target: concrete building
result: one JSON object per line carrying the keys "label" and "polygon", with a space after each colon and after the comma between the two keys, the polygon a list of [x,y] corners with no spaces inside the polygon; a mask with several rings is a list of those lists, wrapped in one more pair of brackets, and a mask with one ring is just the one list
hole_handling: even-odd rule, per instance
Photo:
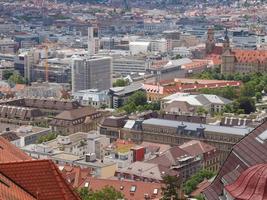
{"label": "concrete building", "polygon": [[100,91],[96,89],[90,89],[88,90],[81,90],[76,92],[72,94],[72,98],[77,101],[83,106],[92,106],[96,108],[102,108],[108,106],[109,106],[109,97],[107,93],[107,91]]}
{"label": "concrete building", "polygon": [[169,112],[174,113],[197,113],[198,108],[204,108],[207,112],[212,113],[217,112],[221,112],[225,106],[226,105],[231,103],[231,101],[225,98],[216,95],[204,94],[195,95],[191,95],[188,93],[175,93],[162,99],[162,108]]}
{"label": "concrete building", "polygon": [[118,108],[122,106],[133,93],[140,90],[143,90],[143,84],[141,83],[133,83],[133,84],[123,87],[118,87],[110,88],[109,92],[110,100],[110,107],[114,108]]}
{"label": "concrete building", "polygon": [[146,73],[147,69],[149,69],[150,65],[150,62],[143,57],[133,56],[114,56],[113,67],[113,74],[127,75],[134,74]]}
{"label": "concrete building", "polygon": [[130,42],[129,44],[129,48],[131,55],[132,55],[142,54],[140,53],[145,54],[148,52],[149,48],[150,42],[145,42],[138,41],[134,42]]}
{"label": "concrete building", "polygon": [[[140,143],[144,141],[150,142],[167,144],[172,145],[180,145],[186,142],[193,140],[198,140],[209,144],[213,146],[220,151],[220,163],[226,158],[230,151],[233,145],[237,142],[249,132],[252,128],[244,127],[230,127],[213,125],[203,124],[203,122],[194,123],[190,122],[186,122],[186,120],[172,120],[153,118],[143,120],[135,120],[131,125],[126,128],[122,125],[119,127],[112,124],[104,121],[103,125],[100,123],[100,134],[106,135],[110,138],[114,140],[115,138],[126,139],[124,138],[130,139],[136,143]],[[124,119],[123,123],[126,123]]]}
{"label": "concrete building", "polygon": [[6,39],[2,39],[4,40],[0,40],[0,53],[5,54],[14,54],[16,50],[17,46],[17,43],[15,41]]}
{"label": "concrete building", "polygon": [[155,52],[160,52],[162,53],[167,52],[168,48],[167,50],[167,40],[163,38],[164,39],[152,40],[150,42],[150,51]]}
{"label": "concrete building", "polygon": [[100,44],[99,37],[99,29],[96,27],[88,27],[88,55],[90,55],[90,56],[98,53]]}
{"label": "concrete building", "polygon": [[83,156],[90,153],[94,153],[95,154],[97,159],[103,159],[105,153],[104,151],[104,147],[108,146],[110,142],[108,138],[102,135],[101,135],[95,131],[92,131],[88,133],[83,132],[79,132],[72,134],[68,136],[60,136],[60,135],[54,140],[44,143],[44,145],[46,145],[55,151],[63,151],[66,153],[68,153],[79,156]]}
{"label": "concrete building", "polygon": [[75,92],[81,90],[94,89],[105,90],[109,89],[112,85],[111,74],[112,76],[112,58],[110,57],[77,57],[72,59],[72,92]]}
{"label": "concrete building", "polygon": [[31,126],[23,126],[11,131],[6,131],[1,134],[1,136],[10,141],[11,143],[20,148],[30,144],[34,144],[37,143],[39,138],[46,135],[50,133],[50,129],[48,128],[37,127]]}

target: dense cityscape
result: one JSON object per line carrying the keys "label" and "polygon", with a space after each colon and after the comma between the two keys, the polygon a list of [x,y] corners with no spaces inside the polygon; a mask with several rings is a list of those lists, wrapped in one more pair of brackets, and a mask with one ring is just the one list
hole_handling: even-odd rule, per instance
{"label": "dense cityscape", "polygon": [[7,200],[267,200],[267,0],[76,0],[0,0],[0,199]]}

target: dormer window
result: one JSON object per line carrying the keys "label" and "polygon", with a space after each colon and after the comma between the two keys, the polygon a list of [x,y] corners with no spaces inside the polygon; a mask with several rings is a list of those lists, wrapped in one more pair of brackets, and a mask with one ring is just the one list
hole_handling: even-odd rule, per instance
{"label": "dormer window", "polygon": [[135,192],[136,190],[136,186],[134,185],[132,185],[130,189],[130,192]]}

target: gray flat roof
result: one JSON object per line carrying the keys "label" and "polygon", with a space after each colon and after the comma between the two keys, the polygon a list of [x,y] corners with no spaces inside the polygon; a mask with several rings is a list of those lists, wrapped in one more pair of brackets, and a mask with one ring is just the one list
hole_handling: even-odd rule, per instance
{"label": "gray flat roof", "polygon": [[143,122],[144,125],[148,125],[163,126],[177,128],[177,127],[182,125],[182,123],[186,126],[185,130],[195,130],[198,128],[205,128],[205,131],[221,133],[228,134],[243,136],[244,136],[253,130],[252,128],[245,127],[236,128],[238,127],[215,126],[217,125],[200,124],[198,123],[185,122],[169,120],[153,118],[145,120]]}

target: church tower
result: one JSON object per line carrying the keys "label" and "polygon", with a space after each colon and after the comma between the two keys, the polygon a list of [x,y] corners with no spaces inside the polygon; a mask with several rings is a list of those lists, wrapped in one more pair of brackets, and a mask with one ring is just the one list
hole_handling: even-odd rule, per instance
{"label": "church tower", "polygon": [[211,28],[209,28],[207,33],[206,48],[206,53],[208,54],[212,53],[213,50],[215,46],[214,34],[214,30]]}
{"label": "church tower", "polygon": [[225,33],[223,45],[223,52],[224,52],[229,49],[230,51],[230,41],[228,35],[228,31],[226,27]]}

